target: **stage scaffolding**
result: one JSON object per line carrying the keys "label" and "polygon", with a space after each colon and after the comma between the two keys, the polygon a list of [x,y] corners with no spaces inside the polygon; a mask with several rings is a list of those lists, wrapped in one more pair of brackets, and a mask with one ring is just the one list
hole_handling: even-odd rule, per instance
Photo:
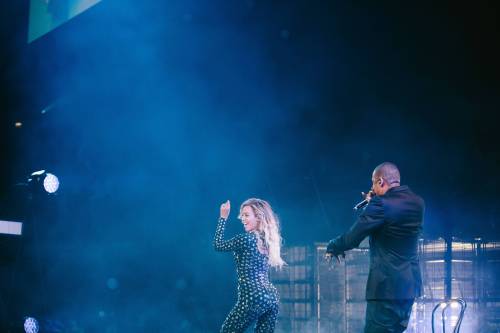
{"label": "stage scaffolding", "polygon": [[[369,265],[369,250],[364,242],[360,248],[349,251],[341,264],[329,264],[323,259],[326,248],[326,243],[318,243],[313,246],[298,246],[284,249],[284,259],[289,264],[280,271],[272,271],[271,278],[281,294],[281,310],[276,332],[293,333],[297,332],[317,333],[336,332],[343,333],[363,332],[366,303],[364,297]],[[486,242],[480,239],[467,242],[456,239],[423,240],[419,242],[424,295],[415,302],[407,333],[424,333],[431,332],[431,315],[434,306],[445,299],[458,298],[464,299],[468,305],[460,332],[465,333],[474,332],[500,332],[500,242]],[[453,325],[458,310],[451,309],[448,315],[447,325]]]}

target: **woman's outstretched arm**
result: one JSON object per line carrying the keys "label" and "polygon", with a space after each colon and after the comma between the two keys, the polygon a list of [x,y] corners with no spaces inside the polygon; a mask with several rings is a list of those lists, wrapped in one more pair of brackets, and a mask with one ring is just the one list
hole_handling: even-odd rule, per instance
{"label": "woman's outstretched arm", "polygon": [[240,234],[228,240],[224,240],[224,233],[227,220],[229,216],[230,210],[230,201],[228,200],[222,204],[220,208],[220,217],[217,226],[213,244],[216,251],[235,251],[240,249],[244,247],[248,240],[249,235],[244,234]]}

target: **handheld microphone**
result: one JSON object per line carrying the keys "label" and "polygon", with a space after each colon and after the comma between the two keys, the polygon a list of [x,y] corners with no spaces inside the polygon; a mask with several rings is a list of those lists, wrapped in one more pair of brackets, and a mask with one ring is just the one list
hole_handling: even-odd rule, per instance
{"label": "handheld microphone", "polygon": [[356,211],[363,208],[367,206],[371,198],[374,194],[374,192],[370,191],[369,191],[365,199],[358,203],[352,209]]}

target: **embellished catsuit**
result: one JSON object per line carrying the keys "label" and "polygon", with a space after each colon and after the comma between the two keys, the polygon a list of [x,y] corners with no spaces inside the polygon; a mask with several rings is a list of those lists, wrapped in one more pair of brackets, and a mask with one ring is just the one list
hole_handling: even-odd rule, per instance
{"label": "embellished catsuit", "polygon": [[256,322],[255,332],[262,333],[274,332],[279,306],[279,298],[277,290],[271,283],[268,276],[269,268],[267,256],[259,252],[257,245],[257,234],[252,232],[242,233],[229,240],[224,240],[224,233],[226,220],[220,217],[217,227],[214,240],[214,248],[218,251],[232,251],[234,256],[237,268],[238,286],[238,298],[236,304],[226,318],[221,329],[221,333],[235,333],[244,332],[252,324]]}

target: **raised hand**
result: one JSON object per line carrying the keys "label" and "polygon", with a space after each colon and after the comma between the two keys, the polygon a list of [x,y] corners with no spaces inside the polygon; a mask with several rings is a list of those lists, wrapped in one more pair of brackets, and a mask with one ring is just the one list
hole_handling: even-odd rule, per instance
{"label": "raised hand", "polygon": [[221,204],[220,209],[220,217],[224,219],[227,219],[230,213],[230,202],[228,199],[227,201]]}

